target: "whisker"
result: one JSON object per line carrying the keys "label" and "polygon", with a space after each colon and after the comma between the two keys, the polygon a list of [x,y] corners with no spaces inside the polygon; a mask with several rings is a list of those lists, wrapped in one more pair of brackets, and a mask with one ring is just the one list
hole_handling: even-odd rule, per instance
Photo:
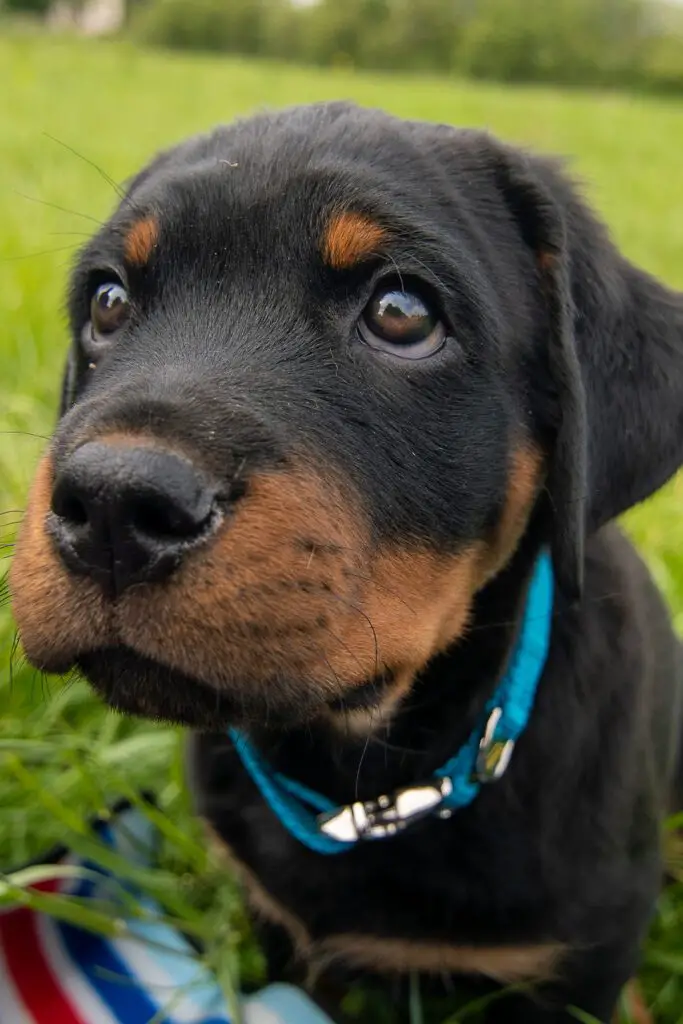
{"label": "whisker", "polygon": [[412,755],[421,755],[425,753],[426,748],[419,749],[407,747],[391,743],[390,741],[383,739],[375,733],[369,733],[370,743],[393,753],[398,753]]}
{"label": "whisker", "polygon": [[25,436],[39,439],[49,441],[51,437],[33,432],[24,430],[13,429],[11,430],[0,430],[0,435],[4,435]]}
{"label": "whisker", "polygon": [[43,135],[75,156],[80,159],[99,173],[102,178],[112,187],[121,199],[125,199],[125,193],[121,186],[98,165],[92,160],[62,140],[57,138],[44,130]]}
{"label": "whisker", "polygon": [[362,672],[364,667],[362,663],[354,653],[350,649],[343,639],[328,627],[326,631],[343,647],[346,652],[356,663]]}
{"label": "whisker", "polygon": [[362,767],[369,745],[370,733],[368,733],[360,756],[356,772],[354,788],[354,799],[358,801],[359,795],[360,775]]}
{"label": "whisker", "polygon": [[[335,682],[339,688],[340,693],[345,693],[346,691],[339,677],[321,648],[321,655],[324,661],[333,677]],[[339,697],[340,700],[343,704],[343,697]]]}
{"label": "whisker", "polygon": [[[518,624],[519,619],[513,619],[509,620],[499,620],[485,623],[475,624],[468,627],[467,633],[482,632],[494,629],[507,628],[511,628]],[[615,600],[621,596],[620,592],[615,592],[582,598],[582,603],[592,606],[602,602]],[[562,609],[554,609],[552,613],[552,621],[558,621],[572,609]],[[545,618],[545,614],[537,616],[530,616],[529,621],[533,622]]]}
{"label": "whisker", "polygon": [[449,290],[445,282],[429,267],[416,255],[414,251],[410,250],[407,254],[411,260],[418,264],[433,281],[438,286],[445,291]]}
{"label": "whisker", "polygon": [[391,254],[385,251],[379,255],[384,256],[385,262],[390,263],[394,268],[396,272],[399,282],[402,291],[405,291],[405,287],[403,277],[397,263]]}
{"label": "whisker", "polygon": [[349,577],[356,578],[360,580],[371,584],[388,595],[395,598],[402,603],[411,614],[415,614],[416,610],[410,605],[394,590],[384,585],[377,582],[373,577],[364,575],[350,570],[346,570]]}
{"label": "whisker", "polygon": [[9,685],[10,693],[12,693],[14,688],[15,658],[20,641],[18,630],[15,630],[9,657]]}
{"label": "whisker", "polygon": [[70,245],[44,250],[7,257],[3,257],[0,262],[6,263],[13,262],[57,254],[61,252],[69,251],[73,251],[77,246],[74,244]]}
{"label": "whisker", "polygon": [[367,622],[369,626],[373,636],[375,652],[375,666],[374,675],[377,675],[379,671],[379,647],[377,635],[374,625],[367,614],[360,608],[352,602],[344,598],[337,594],[331,593],[332,597],[351,608],[364,618]]}
{"label": "whisker", "polygon": [[104,222],[91,215],[79,212],[39,198],[27,195],[13,188],[14,193],[25,200],[54,209],[58,211],[90,221],[100,226],[104,226]]}

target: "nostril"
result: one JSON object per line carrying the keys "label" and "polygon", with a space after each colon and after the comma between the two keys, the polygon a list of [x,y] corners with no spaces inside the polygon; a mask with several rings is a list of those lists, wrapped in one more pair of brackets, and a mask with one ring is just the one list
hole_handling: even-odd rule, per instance
{"label": "nostril", "polygon": [[74,526],[83,526],[87,524],[89,520],[88,510],[84,501],[77,495],[57,490],[53,496],[52,507],[53,513],[63,520]]}
{"label": "nostril", "polygon": [[196,510],[187,509],[157,495],[139,495],[129,502],[126,518],[130,525],[138,534],[160,540],[183,540],[197,537],[208,524],[211,519],[211,513],[204,515],[198,514]]}

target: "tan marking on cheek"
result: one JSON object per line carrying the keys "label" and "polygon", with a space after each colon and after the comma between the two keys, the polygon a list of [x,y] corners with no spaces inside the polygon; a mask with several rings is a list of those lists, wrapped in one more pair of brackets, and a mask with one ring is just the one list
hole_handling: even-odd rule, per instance
{"label": "tan marking on cheek", "polygon": [[55,671],[63,671],[70,667],[77,653],[106,643],[108,623],[103,599],[98,588],[87,580],[71,577],[62,564],[45,529],[46,518],[50,509],[53,478],[53,468],[51,456],[47,453],[39,463],[32,486],[26,511],[17,542],[9,576],[12,608],[28,659],[33,665]]}
{"label": "tan marking on cheek", "polygon": [[509,560],[517,547],[528,524],[530,515],[540,490],[543,478],[543,459],[541,453],[533,445],[518,446],[511,455],[506,498],[501,515],[489,542],[489,548],[485,561],[485,573],[487,581],[496,575]]}
{"label": "tan marking on cheek", "polygon": [[[409,685],[406,668],[413,673],[423,667],[427,660],[463,633],[466,626],[480,575],[481,545],[473,545],[452,556],[444,556],[436,552],[421,550],[390,551],[377,555],[371,568],[364,606],[367,618],[382,641],[383,662],[393,668],[402,679],[404,687]],[[357,621],[355,628],[360,631],[369,627]]]}
{"label": "tan marking on cheek", "polygon": [[523,981],[547,981],[555,977],[559,963],[566,950],[561,944],[532,944],[516,946],[483,947],[475,946],[457,946],[444,943],[416,942],[399,939],[387,939],[356,934],[343,934],[330,937],[317,944],[317,948],[329,957],[329,961],[340,960],[350,966],[384,972],[404,972],[417,971],[433,974],[453,972],[486,976],[502,984],[510,984]]}
{"label": "tan marking on cheek", "polygon": [[[451,558],[421,552],[393,554],[379,559],[366,606],[383,637],[391,637],[392,660],[388,662],[395,671],[396,681],[387,691],[378,707],[348,712],[330,711],[328,717],[344,731],[357,735],[367,733],[389,719],[411,688],[417,673],[435,653],[442,651],[466,632],[474,594],[500,571],[513,554],[525,530],[542,482],[543,465],[541,453],[530,445],[514,448],[511,457],[506,501],[496,527],[488,541],[473,545]],[[411,624],[406,615],[407,608],[419,609],[421,621]],[[396,623],[400,625],[398,638],[394,636]],[[412,652],[405,652],[406,644],[413,644]],[[401,648],[406,661],[399,662]],[[403,664],[403,671],[396,671],[396,666]],[[376,586],[375,600],[371,600]]]}
{"label": "tan marking on cheek", "polygon": [[328,225],[322,243],[322,254],[325,262],[335,269],[348,269],[363,259],[373,254],[386,241],[387,235],[385,229],[365,215],[354,212],[346,212],[335,215]]}
{"label": "tan marking on cheek", "polygon": [[377,556],[372,568],[364,608],[389,656],[384,661],[395,670],[396,682],[389,688],[379,708],[348,713],[331,713],[334,720],[353,733],[368,731],[390,717],[412,687],[415,676],[435,654],[444,650],[466,632],[474,595],[509,561],[523,534],[542,482],[542,456],[536,449],[527,444],[512,451],[506,500],[496,529],[488,540],[473,544],[450,557],[424,551],[392,552]]}
{"label": "tan marking on cheek", "polygon": [[127,262],[135,266],[142,267],[147,263],[157,243],[159,234],[159,224],[155,217],[149,216],[134,223],[126,234],[124,242],[124,254]]}

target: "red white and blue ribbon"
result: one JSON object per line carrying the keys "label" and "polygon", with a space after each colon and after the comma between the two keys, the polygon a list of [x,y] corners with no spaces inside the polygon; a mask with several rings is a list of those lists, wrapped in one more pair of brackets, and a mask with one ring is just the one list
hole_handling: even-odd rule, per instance
{"label": "red white and blue ribbon", "polygon": [[[135,897],[152,912],[149,920],[129,920],[125,935],[115,938],[103,937],[22,905],[0,910],[0,1024],[151,1024],[231,1024],[232,1018],[218,982],[183,935],[156,917],[161,908],[138,892]],[[300,990],[278,984],[239,1002],[243,1024],[333,1024]],[[109,823],[96,826],[99,839],[128,859],[144,863],[141,851],[153,849],[153,833],[150,821],[134,809],[126,809]],[[69,893],[82,899],[112,899],[111,877],[97,865],[85,863],[66,853],[58,862],[90,868],[83,878],[50,880],[34,887],[43,892]]]}

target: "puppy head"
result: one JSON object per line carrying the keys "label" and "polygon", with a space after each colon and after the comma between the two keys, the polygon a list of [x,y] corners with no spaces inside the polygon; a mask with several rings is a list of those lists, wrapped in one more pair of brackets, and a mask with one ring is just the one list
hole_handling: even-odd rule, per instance
{"label": "puppy head", "polygon": [[[164,153],[136,178],[115,214],[81,254],[71,283],[72,348],[64,381],[62,418],[36,476],[11,575],[15,612],[29,659],[47,670],[78,665],[115,706],[213,728],[233,721],[292,722],[352,704],[395,703],[433,656],[456,643],[468,624],[475,594],[505,565],[531,522],[539,545],[551,541],[561,585],[574,594],[580,587],[582,534],[656,488],[680,463],[680,364],[663,335],[676,330],[676,309],[648,278],[635,277],[648,296],[635,304],[631,272],[554,168],[501,146],[482,134],[400,121],[380,113],[336,104],[299,108],[238,123]],[[645,392],[633,366],[651,370]],[[649,331],[634,327],[650,309]],[[655,408],[661,420],[655,431],[648,418]],[[618,439],[626,422],[631,441]]]}

